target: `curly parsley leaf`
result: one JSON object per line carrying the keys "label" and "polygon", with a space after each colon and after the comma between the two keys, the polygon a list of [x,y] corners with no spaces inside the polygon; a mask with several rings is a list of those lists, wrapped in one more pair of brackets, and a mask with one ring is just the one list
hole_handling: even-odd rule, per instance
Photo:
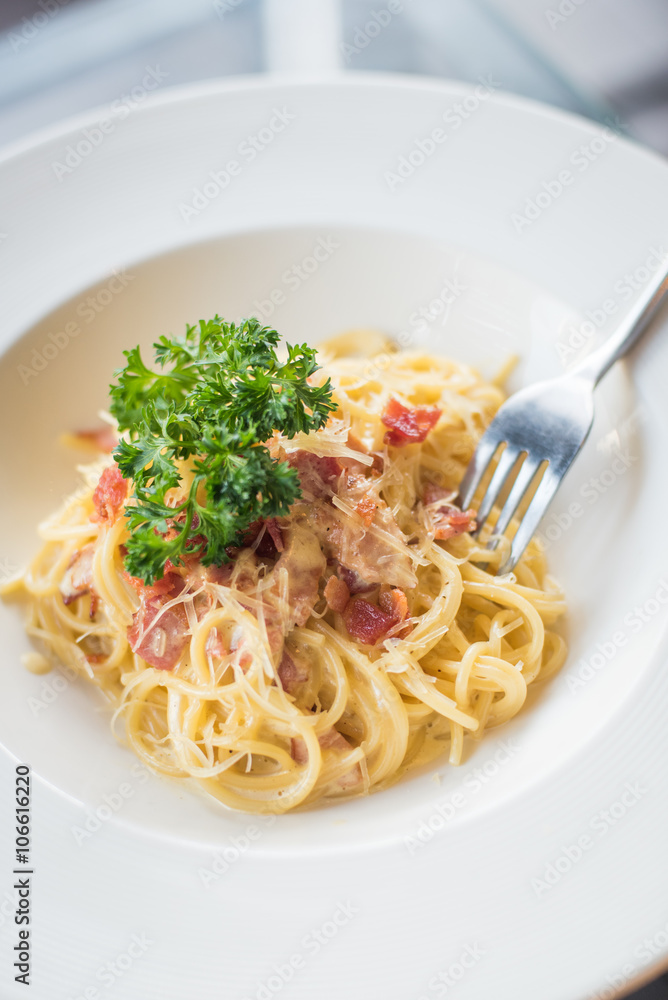
{"label": "curly parsley leaf", "polygon": [[333,410],[331,383],[315,386],[308,381],[318,369],[315,351],[306,345],[287,345],[287,359],[281,362],[276,353],[280,334],[253,318],[231,324],[218,317],[187,327],[184,338],[161,338],[153,345],[157,371],[145,365],[138,347],[126,352],[127,365],[114,373],[118,381],[111,386],[111,411],[126,434],[113,454],[123,476],[133,482],[133,503],[126,508],[130,529],[126,560],[127,571],[149,584],[163,575],[168,558],[175,565],[194,554],[206,565],[228,561],[227,549],[239,544],[255,520],[285,514],[301,494],[297,472],[285,462],[275,461],[264,443],[278,430],[288,437],[322,428]]}

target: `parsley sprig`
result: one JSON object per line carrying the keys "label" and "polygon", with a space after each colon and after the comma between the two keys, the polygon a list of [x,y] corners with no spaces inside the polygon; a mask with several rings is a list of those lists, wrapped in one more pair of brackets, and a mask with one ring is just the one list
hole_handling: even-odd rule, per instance
{"label": "parsley sprig", "polygon": [[[125,564],[129,573],[149,584],[162,576],[168,559],[177,566],[188,555],[197,554],[204,565],[226,563],[228,547],[240,544],[250,525],[259,519],[285,514],[301,494],[297,472],[285,462],[273,460],[266,443],[278,429],[287,437],[321,428],[336,407],[331,400],[331,382],[312,386],[307,379],[318,369],[315,351],[306,345],[287,345],[287,360],[280,362],[276,354],[279,334],[253,318],[230,324],[216,315],[212,320],[187,327],[184,339],[161,338],[154,346],[157,371],[146,366],[137,347],[124,353],[128,364],[114,373],[117,383],[111,385],[111,410],[122,431],[127,431],[113,455],[124,478],[132,480],[134,504],[124,508],[130,525]],[[166,503],[166,493],[181,483],[185,469],[192,478],[184,500],[176,507]]]}

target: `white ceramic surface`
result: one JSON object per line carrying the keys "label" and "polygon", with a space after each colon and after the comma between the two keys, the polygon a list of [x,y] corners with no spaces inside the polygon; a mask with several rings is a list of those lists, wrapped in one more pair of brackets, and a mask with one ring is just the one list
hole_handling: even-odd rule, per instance
{"label": "white ceramic surface", "polygon": [[[18,663],[26,644],[16,607],[0,605],[3,642],[0,709],[2,796],[9,803],[14,759],[29,761],[34,769],[34,997],[125,997],[196,998],[307,997],[403,1000],[438,997],[582,998],[655,972],[668,955],[665,760],[667,566],[661,535],[665,474],[663,464],[668,416],[664,384],[668,347],[659,329],[602,386],[593,435],[542,527],[553,569],[568,591],[571,656],[560,676],[532,694],[525,713],[482,743],[459,770],[433,767],[369,798],[281,818],[271,825],[220,809],[175,783],[147,777],[108,731],[106,712],[85,685],[29,676]],[[0,335],[0,569],[22,564],[35,548],[34,524],[75,484],[74,457],[57,443],[60,431],[90,425],[123,349],[213,313],[236,316],[259,312],[290,339],[318,340],[350,326],[374,326],[493,372],[511,352],[524,358],[513,385],[562,370],[563,344],[595,343],[627,306],[644,262],[668,248],[668,169],[660,160],[589,124],[516,99],[439,83],[353,77],[335,85],[244,81],[168,92],[103,133],[90,115],[16,148],[0,163],[0,284],[5,320]],[[10,895],[0,907],[2,996],[23,996],[10,967],[15,934]],[[423,329],[415,314],[440,298],[454,300]],[[597,327],[607,301],[610,317],[592,337],[581,325],[589,311]],[[13,829],[2,824],[2,857],[12,857]],[[134,934],[151,942],[137,957],[128,952]]]}

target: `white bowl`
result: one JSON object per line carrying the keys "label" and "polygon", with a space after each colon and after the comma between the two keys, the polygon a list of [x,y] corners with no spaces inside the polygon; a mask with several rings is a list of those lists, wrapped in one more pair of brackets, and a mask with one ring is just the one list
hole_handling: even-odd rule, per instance
{"label": "white bowl", "polygon": [[[387,792],[266,822],[223,810],[175,782],[149,777],[109,733],[107,712],[84,683],[27,674],[18,659],[28,645],[16,606],[0,605],[5,668],[1,676],[0,731],[10,781],[14,758],[30,762],[35,774],[35,864],[49,893],[34,916],[44,961],[72,950],[79,963],[58,974],[35,971],[35,997],[51,996],[54,983],[75,996],[104,981],[96,973],[140,931],[155,942],[114,987],[118,996],[273,996],[434,997],[464,969],[458,995],[482,998],[503,978],[514,998],[576,997],[606,987],[606,975],[627,987],[665,961],[666,805],[660,764],[665,758],[667,569],[660,538],[666,477],[663,464],[668,406],[662,379],[668,348],[657,331],[601,387],[593,435],[541,528],[553,568],[568,595],[570,657],[560,676],[533,693],[520,717],[482,742],[458,771],[443,765],[408,777]],[[35,526],[76,484],[75,457],[57,443],[60,432],[93,424],[122,350],[211,315],[259,315],[289,338],[316,342],[349,326],[375,327],[493,372],[513,352],[524,359],[513,385],[553,373],[610,330],[663,252],[668,236],[668,170],[662,161],[599,127],[524,101],[452,84],[352,76],[335,85],[237,81],[168,92],[104,132],[90,115],[12,150],[0,164],[4,323],[1,333],[0,565],[22,565],[37,547]],[[308,935],[336,915],[336,940],[315,947]],[[417,313],[437,300],[444,308],[425,329]],[[54,902],[64,868],[68,871],[67,898]]]}

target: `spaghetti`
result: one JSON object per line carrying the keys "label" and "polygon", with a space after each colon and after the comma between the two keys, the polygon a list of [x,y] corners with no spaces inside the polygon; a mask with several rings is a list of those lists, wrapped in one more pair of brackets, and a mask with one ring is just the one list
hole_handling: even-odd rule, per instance
{"label": "spaghetti", "polygon": [[554,674],[566,658],[565,642],[551,627],[565,610],[562,592],[548,574],[540,545],[533,540],[512,575],[493,575],[508,554],[503,544],[492,553],[472,537],[475,512],[460,512],[451,502],[479,437],[503,400],[502,392],[462,364],[425,354],[384,351],[374,360],[349,355],[362,338],[348,335],[321,347],[322,377],[331,376],[337,409],[322,429],[287,439],[278,432],[268,444],[274,457],[286,459],[299,473],[303,494],[286,515],[263,523],[226,565],[204,567],[191,556],[150,587],[128,576],[123,564],[128,522],[113,494],[115,468],[106,454],[84,469],[84,485],[59,512],[39,527],[44,546],[23,575],[8,588],[29,600],[28,632],[54,657],[94,683],[114,706],[113,728],[148,766],[160,773],[193,780],[228,807],[253,812],[283,812],[322,798],[348,797],[386,786],[411,767],[448,755],[452,765],[463,760],[465,736],[475,740],[520,712],[530,684]]}

